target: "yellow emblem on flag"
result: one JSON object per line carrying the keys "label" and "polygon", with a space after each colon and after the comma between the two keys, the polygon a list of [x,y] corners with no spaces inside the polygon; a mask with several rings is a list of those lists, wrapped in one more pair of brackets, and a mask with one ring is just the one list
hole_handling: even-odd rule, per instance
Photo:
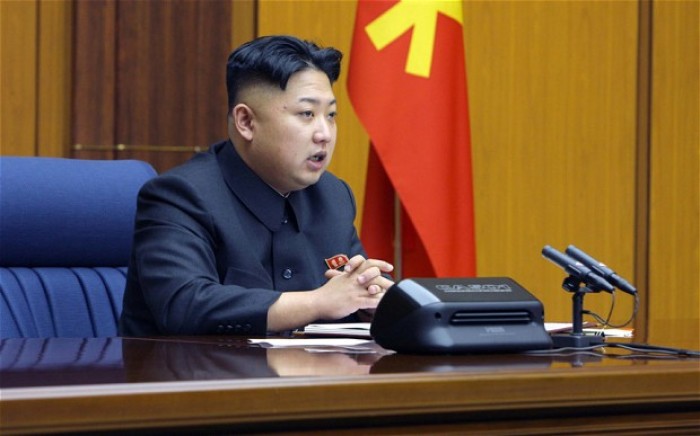
{"label": "yellow emblem on flag", "polygon": [[381,50],[413,27],[413,31],[405,69],[407,73],[421,77],[429,78],[430,74],[437,26],[438,13],[442,13],[455,20],[461,25],[463,21],[461,0],[402,0],[366,26],[365,30],[376,49]]}

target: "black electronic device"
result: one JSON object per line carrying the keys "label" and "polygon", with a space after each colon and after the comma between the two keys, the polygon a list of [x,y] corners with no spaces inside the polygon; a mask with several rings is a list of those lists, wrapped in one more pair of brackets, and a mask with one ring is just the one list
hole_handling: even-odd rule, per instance
{"label": "black electronic device", "polygon": [[504,277],[483,278],[419,278],[405,279],[389,288],[376,309],[370,332],[375,341],[383,347],[402,353],[425,354],[450,354],[511,352],[551,348],[552,344],[550,336],[544,328],[544,308],[540,301],[512,279]]}

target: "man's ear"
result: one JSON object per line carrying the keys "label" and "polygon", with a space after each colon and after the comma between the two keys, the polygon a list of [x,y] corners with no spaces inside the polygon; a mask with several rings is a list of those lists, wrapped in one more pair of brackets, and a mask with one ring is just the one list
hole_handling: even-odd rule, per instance
{"label": "man's ear", "polygon": [[231,120],[232,126],[245,140],[250,141],[252,140],[254,131],[253,126],[254,114],[251,108],[243,103],[238,103],[231,111]]}

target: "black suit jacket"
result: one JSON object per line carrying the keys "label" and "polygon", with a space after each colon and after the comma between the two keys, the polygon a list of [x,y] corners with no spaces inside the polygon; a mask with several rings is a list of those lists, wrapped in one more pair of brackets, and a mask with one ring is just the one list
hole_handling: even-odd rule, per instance
{"label": "black suit jacket", "polygon": [[170,334],[265,334],[268,309],[284,291],[309,290],[319,287],[326,281],[323,274],[328,269],[325,260],[338,254],[365,255],[353,223],[356,212],[354,198],[348,185],[326,171],[316,184],[284,198],[260,179],[239,157],[229,140],[212,145],[208,152],[198,154],[185,164],[147,182],[139,193],[133,244],[120,322],[120,335],[139,336]]}

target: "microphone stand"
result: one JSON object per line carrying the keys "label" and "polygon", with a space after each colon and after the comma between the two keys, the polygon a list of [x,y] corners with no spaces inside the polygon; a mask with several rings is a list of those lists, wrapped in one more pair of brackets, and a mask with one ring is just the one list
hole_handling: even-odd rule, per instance
{"label": "microphone stand", "polygon": [[553,344],[554,348],[582,348],[602,344],[604,343],[604,337],[600,336],[588,336],[583,334],[583,303],[584,297],[587,293],[600,292],[600,290],[589,284],[582,286],[580,280],[571,275],[564,279],[562,286],[567,292],[572,292],[573,308],[572,332],[569,334],[558,334],[552,335]]}

